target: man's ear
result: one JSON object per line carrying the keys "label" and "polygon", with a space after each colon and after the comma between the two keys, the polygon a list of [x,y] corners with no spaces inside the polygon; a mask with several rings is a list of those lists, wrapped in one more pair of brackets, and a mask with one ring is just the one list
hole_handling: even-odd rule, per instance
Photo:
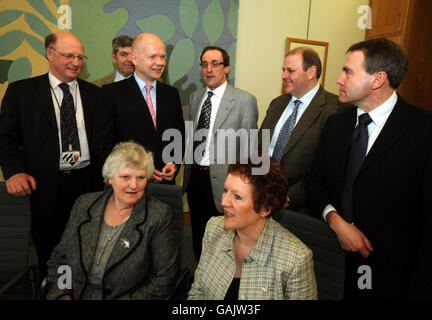
{"label": "man's ear", "polygon": [[388,79],[387,77],[387,73],[384,71],[379,71],[374,74],[372,84],[372,90],[375,90],[380,88],[385,84]]}
{"label": "man's ear", "polygon": [[115,65],[116,62],[116,57],[114,53],[112,53],[112,60]]}
{"label": "man's ear", "polygon": [[316,78],[317,71],[317,67],[315,66],[311,66],[307,71],[308,76],[308,80],[312,80],[312,79]]}

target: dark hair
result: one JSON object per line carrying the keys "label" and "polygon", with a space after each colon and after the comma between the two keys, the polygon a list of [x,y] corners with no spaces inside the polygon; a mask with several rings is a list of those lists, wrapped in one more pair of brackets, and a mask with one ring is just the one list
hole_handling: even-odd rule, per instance
{"label": "dark hair", "polygon": [[278,162],[270,158],[270,167],[268,173],[264,175],[252,175],[252,168],[258,168],[260,165],[252,163],[249,158],[248,163],[244,164],[238,162],[229,166],[228,174],[239,174],[242,179],[252,184],[253,190],[253,195],[252,195],[254,210],[259,213],[262,209],[271,210],[271,213],[279,211],[285,203],[287,198],[288,181],[282,168]]}
{"label": "dark hair", "polygon": [[310,67],[315,66],[317,70],[316,73],[316,78],[319,79],[321,75],[322,71],[322,64],[319,55],[313,50],[309,48],[305,47],[299,47],[290,51],[286,56],[288,56],[296,54],[301,54],[303,59],[303,71],[307,71]]}
{"label": "dark hair", "polygon": [[224,64],[225,67],[230,65],[230,58],[227,52],[227,51],[220,47],[216,46],[208,46],[203,49],[203,50],[200,57],[200,61],[202,62],[202,58],[206,51],[212,50],[216,50],[221,52]]}
{"label": "dark hair", "polygon": [[48,35],[45,37],[45,49],[46,49],[51,45],[55,45],[57,38],[57,36],[53,33]]}
{"label": "dark hair", "polygon": [[400,84],[403,80],[408,68],[408,59],[402,48],[394,42],[386,38],[378,38],[364,41],[354,44],[346,52],[361,51],[365,54],[364,66],[367,72],[371,74],[381,71],[386,72],[391,88],[395,89],[399,87]]}
{"label": "dark hair", "polygon": [[114,55],[117,55],[119,48],[124,47],[131,47],[132,45],[133,39],[129,36],[125,35],[121,35],[113,39],[112,44],[112,53],[113,51]]}

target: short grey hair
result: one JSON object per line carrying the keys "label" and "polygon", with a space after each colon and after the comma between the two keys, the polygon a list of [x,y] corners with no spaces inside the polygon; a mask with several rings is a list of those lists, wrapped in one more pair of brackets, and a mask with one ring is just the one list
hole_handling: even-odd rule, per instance
{"label": "short grey hair", "polygon": [[145,170],[147,179],[150,179],[154,171],[154,165],[153,156],[151,152],[147,152],[143,146],[133,141],[128,141],[126,142],[121,142],[114,146],[113,150],[107,158],[103,166],[102,173],[105,183],[108,183],[109,179],[113,177],[116,171],[121,168],[131,167],[143,170]]}

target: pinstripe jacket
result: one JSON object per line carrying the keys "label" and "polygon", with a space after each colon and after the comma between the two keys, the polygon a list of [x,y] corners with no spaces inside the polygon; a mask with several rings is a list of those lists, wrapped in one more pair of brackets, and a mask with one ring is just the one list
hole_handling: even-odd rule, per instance
{"label": "pinstripe jacket", "polygon": [[[243,258],[242,269],[239,291],[239,300],[296,300],[317,299],[317,288],[313,266],[312,251],[290,232],[284,228],[270,217],[257,242],[248,257]],[[233,248],[234,230],[224,230],[223,217],[219,216],[210,219],[206,227],[201,257],[195,273],[194,282],[189,293],[188,299],[223,300],[235,274],[235,260]]]}

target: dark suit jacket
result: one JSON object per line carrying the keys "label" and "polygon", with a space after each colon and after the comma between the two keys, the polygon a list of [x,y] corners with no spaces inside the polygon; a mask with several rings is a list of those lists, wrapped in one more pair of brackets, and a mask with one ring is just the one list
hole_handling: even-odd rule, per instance
{"label": "dark suit jacket", "polygon": [[[364,291],[368,295],[379,298],[424,297],[432,298],[432,208],[430,200],[432,193],[432,116],[428,111],[416,107],[399,98],[383,129],[364,160],[353,186],[353,222],[365,234],[374,249],[369,258],[362,259],[358,253],[354,254],[356,261],[355,270],[346,270],[356,275],[355,284],[360,275],[356,272],[359,264],[370,265],[372,272],[372,290]],[[350,139],[356,123],[356,107],[328,118],[319,145],[312,175],[308,176],[306,182],[312,213],[321,218],[325,205],[332,204],[343,217],[341,206],[341,198],[346,165],[350,146]]]}
{"label": "dark suit jacket", "polygon": [[[115,246],[108,260],[103,279],[103,298],[108,300],[115,299],[166,299],[172,293],[178,270],[178,250],[172,226],[173,218],[169,207],[152,196],[145,195],[136,204],[120,235],[119,241]],[[48,274],[47,279],[51,286],[46,298],[55,299],[66,294],[71,294],[74,299],[80,299],[88,283],[88,277],[95,259],[95,253],[98,242],[98,237],[107,203],[112,195],[112,189],[106,192],[85,194],[78,199],[71,213],[70,219],[60,242],[55,248],[48,263]],[[57,272],[60,265],[69,265],[72,270],[72,289],[59,289],[57,285],[58,279],[62,274]],[[122,239],[129,241],[129,248],[123,244]]]}
{"label": "dark suit jacket", "polygon": [[[37,190],[32,193],[32,211],[39,214],[43,214],[48,216],[54,206],[54,201],[56,197],[60,152],[57,123],[52,98],[48,74],[39,76],[11,83],[8,87],[3,100],[0,116],[0,164],[6,179],[18,173],[26,173],[31,175],[35,178],[37,185]],[[81,97],[88,143],[89,143],[92,170],[92,177],[101,184],[100,166],[91,150],[92,138],[93,112],[99,87],[77,78]]]}
{"label": "dark suit jacket", "polygon": [[[321,132],[328,117],[333,114],[347,107],[340,103],[337,96],[326,91],[321,86],[298,122],[293,131],[288,142],[281,160],[281,164],[288,179],[288,195],[290,199],[290,210],[306,210],[306,196],[304,188],[304,177],[311,169],[316,150]],[[272,138],[274,129],[292,97],[291,95],[285,94],[274,99],[270,104],[260,129],[259,136],[261,140],[263,129],[270,129],[270,139]]]}
{"label": "dark suit jacket", "polygon": [[157,129],[154,128],[153,122],[145,100],[134,77],[132,76],[127,79],[110,84],[104,85],[101,90],[97,108],[97,116],[95,126],[95,132],[94,147],[96,152],[103,162],[109,154],[116,143],[123,141],[133,140],[138,143],[142,144],[147,150],[153,152],[155,169],[160,170],[166,165],[162,158],[162,152],[165,146],[169,145],[171,141],[162,141],[162,136],[165,130],[170,129],[177,129],[181,136],[180,141],[176,140],[177,161],[174,161],[179,168],[181,164],[184,151],[184,134],[185,128],[181,104],[179,94],[177,89],[161,82],[157,82],[156,89],[156,94],[157,106],[156,117]]}

